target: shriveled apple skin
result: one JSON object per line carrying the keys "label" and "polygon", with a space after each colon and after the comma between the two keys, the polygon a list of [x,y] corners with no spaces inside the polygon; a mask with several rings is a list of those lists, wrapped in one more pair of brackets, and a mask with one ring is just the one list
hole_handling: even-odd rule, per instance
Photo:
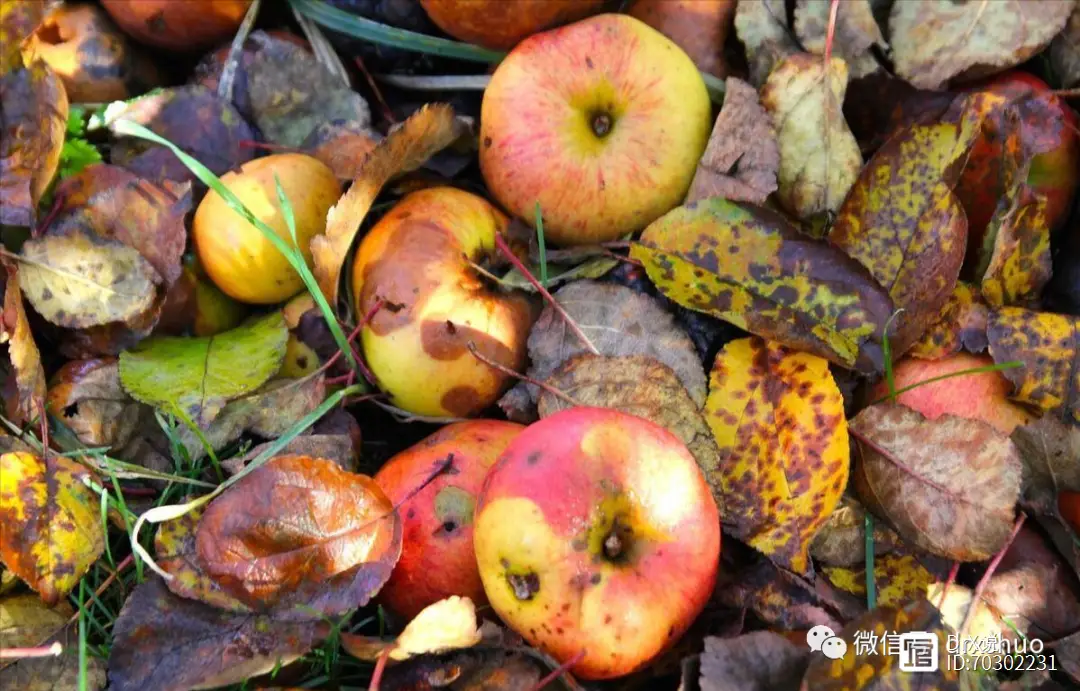
{"label": "shriveled apple skin", "polygon": [[568,22],[580,19],[600,9],[605,0],[420,0],[421,5],[435,24],[452,36],[464,41],[499,50],[509,49],[529,35]]}
{"label": "shriveled apple skin", "polygon": [[[405,620],[411,620],[425,607],[451,595],[467,596],[480,606],[486,602],[473,547],[473,525],[476,498],[486,474],[509,443],[525,428],[517,423],[493,420],[472,420],[449,425],[390,459],[373,478],[399,510],[403,525],[403,551],[389,580],[379,594],[380,601]],[[449,459],[450,468],[428,484],[423,484],[440,465]],[[407,499],[421,485],[422,490]]]}
{"label": "shriveled apple skin", "polygon": [[[478,503],[474,540],[478,565],[486,594],[498,615],[527,640],[565,662],[586,651],[571,671],[585,679],[621,677],[645,666],[679,638],[702,610],[714,587],[719,560],[720,530],[718,510],[702,474],[688,451],[671,433],[652,423],[618,411],[582,407],[565,410],[532,425],[512,441],[486,479]],[[612,561],[604,549],[614,524],[620,527],[627,550]]]}
{"label": "shriveled apple skin", "polygon": [[495,402],[509,381],[506,375],[472,355],[470,344],[485,358],[517,371],[525,365],[527,336],[533,320],[533,305],[525,294],[494,289],[470,264],[495,254],[495,233],[504,233],[509,219],[481,197],[456,189],[440,186],[411,193],[379,220],[359,245],[353,265],[352,282],[357,318],[372,315],[361,336],[364,355],[381,388],[392,396],[392,404],[418,415],[460,417],[475,415]]}

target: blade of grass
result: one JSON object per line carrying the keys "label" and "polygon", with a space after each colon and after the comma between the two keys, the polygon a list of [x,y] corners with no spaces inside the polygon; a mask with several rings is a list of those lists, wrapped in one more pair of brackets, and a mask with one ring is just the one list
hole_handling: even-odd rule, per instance
{"label": "blade of grass", "polygon": [[962,370],[930,378],[901,388],[876,400],[872,401],[870,405],[881,403],[921,386],[946,379],[968,375],[1005,370],[1023,366],[1023,363],[1019,361],[1011,361],[1005,363],[990,365]]}
{"label": "blade of grass", "polygon": [[84,578],[80,583],[79,606],[80,613],[78,625],[78,661],[79,665],[78,686],[78,691],[87,691],[87,638],[85,622],[84,623],[85,615],[82,611],[86,589]]}
{"label": "blade of grass", "polygon": [[546,289],[548,285],[548,268],[545,237],[541,206],[538,200],[535,207],[535,223],[538,243],[540,266],[540,284]]}
{"label": "blade of grass", "polygon": [[864,515],[866,591],[868,609],[873,611],[876,607],[875,551],[874,530],[874,518],[868,510]]}
{"label": "blade of grass", "polygon": [[883,331],[882,344],[886,380],[889,400],[893,400],[896,396],[894,376],[894,367],[891,343],[889,336],[889,331],[893,322],[903,310],[899,309],[892,313],[887,321]]}

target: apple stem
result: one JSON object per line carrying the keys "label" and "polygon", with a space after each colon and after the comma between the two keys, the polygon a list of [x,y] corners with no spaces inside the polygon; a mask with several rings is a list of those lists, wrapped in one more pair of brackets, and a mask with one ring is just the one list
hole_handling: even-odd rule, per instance
{"label": "apple stem", "polygon": [[567,394],[550,385],[518,372],[495,361],[480,353],[474,342],[470,341],[468,344],[468,348],[472,355],[482,362],[506,375],[516,378],[533,385],[547,392],[574,407],[582,406],[582,404]]}
{"label": "apple stem", "polygon": [[[584,648],[536,683],[529,691],[540,691],[561,676],[565,675],[569,676],[568,670],[579,662],[584,658],[586,652]],[[567,684],[570,686],[577,686],[574,684]]]}
{"label": "apple stem", "polygon": [[541,294],[548,303],[559,315],[587,349],[594,355],[600,355],[600,353],[576,323],[570,317],[550,293],[535,277],[514,253],[500,234],[495,233],[495,244],[511,263]]}
{"label": "apple stem", "polygon": [[994,572],[1017,536],[1027,517],[1025,513],[1021,511],[1013,526],[1012,530],[1005,543],[989,564],[985,572],[977,584],[963,622],[957,632],[957,636],[962,639],[974,619],[978,604],[981,600],[984,592]]}

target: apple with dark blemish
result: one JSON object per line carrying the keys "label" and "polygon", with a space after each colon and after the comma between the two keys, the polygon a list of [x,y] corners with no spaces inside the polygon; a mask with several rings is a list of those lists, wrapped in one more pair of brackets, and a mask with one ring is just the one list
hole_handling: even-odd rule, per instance
{"label": "apple with dark blemish", "polygon": [[504,290],[477,268],[492,264],[498,256],[494,236],[506,233],[508,218],[481,197],[449,187],[436,187],[410,193],[377,222],[359,245],[353,265],[352,284],[357,317],[371,316],[361,335],[363,354],[381,389],[390,394],[392,404],[411,413],[425,416],[472,417],[494,403],[510,382],[506,374],[483,361],[493,361],[510,370],[521,370],[526,362],[526,342],[535,311],[533,302],[525,292]]}
{"label": "apple with dark blemish", "polygon": [[673,434],[649,421],[610,409],[575,407],[535,422],[511,442],[484,481],[476,511],[474,543],[480,575],[489,601],[502,620],[531,643],[565,663],[576,659],[570,670],[585,679],[616,678],[643,668],[678,640],[702,610],[712,593],[718,570],[721,537],[719,512],[705,479],[690,452]]}
{"label": "apple with dark blemish", "polygon": [[[389,580],[379,594],[380,601],[392,611],[410,621],[425,607],[451,595],[466,596],[479,605],[486,602],[473,548],[473,520],[477,495],[489,469],[507,446],[525,427],[515,423],[491,420],[472,420],[449,425],[390,459],[373,478],[399,510],[403,525],[403,551]],[[424,482],[446,461],[449,468],[425,486]]]}
{"label": "apple with dark blemish", "polygon": [[623,14],[604,14],[530,37],[518,45],[497,67],[484,94],[481,111],[480,162],[485,181],[497,200],[514,214],[533,224],[537,202],[541,207],[547,240],[564,245],[592,244],[612,240],[642,228],[683,202],[712,128],[710,99],[699,71],[684,51],[664,35],[637,19]]}

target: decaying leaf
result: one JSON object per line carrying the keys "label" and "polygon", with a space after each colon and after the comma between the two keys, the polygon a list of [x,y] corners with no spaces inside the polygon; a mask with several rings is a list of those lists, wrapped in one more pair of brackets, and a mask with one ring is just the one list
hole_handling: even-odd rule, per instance
{"label": "decaying leaf", "polygon": [[[8,659],[0,660],[0,688],[22,691],[63,691],[79,688],[80,670],[76,636],[72,627],[66,626],[75,612],[67,602],[61,601],[53,607],[47,607],[38,596],[33,594],[16,594],[0,598],[0,638],[4,648],[35,647],[54,641],[61,643],[63,651],[59,658],[52,657],[16,660]],[[104,665],[96,658],[88,658],[85,678],[87,691],[98,691],[104,688],[106,682]]]}
{"label": "decaying leaf", "polygon": [[[549,260],[548,265],[548,278],[545,288],[551,291],[569,282],[584,279],[599,279],[619,264],[619,260],[606,256],[594,256],[576,264],[555,263]],[[515,267],[500,278],[500,282],[504,287],[535,293],[539,292],[531,281]],[[531,262],[527,265],[533,277],[540,275],[540,264]],[[550,248],[547,253],[552,254]]]}
{"label": "decaying leaf", "polygon": [[[422,655],[386,668],[381,687],[398,691],[427,691],[444,688],[453,691],[533,691],[540,682],[559,667],[558,663],[534,648],[482,646],[459,650],[441,655]],[[585,691],[569,674],[561,674],[543,687],[552,691]]]}
{"label": "decaying leaf", "polygon": [[[297,593],[304,600],[322,586],[345,578],[361,587],[344,609],[362,606],[386,581],[401,551],[401,523],[382,490],[367,476],[348,473],[331,461],[300,456],[278,456],[255,470],[208,505],[196,532],[196,549],[201,568],[229,594],[255,608],[265,608]],[[323,614],[341,614],[332,607]]]}
{"label": "decaying leaf", "polygon": [[373,130],[350,123],[333,122],[318,124],[300,146],[302,150],[326,164],[340,180],[351,180],[360,175],[364,162],[380,141],[380,137]]}
{"label": "decaying leaf", "polygon": [[1044,416],[1038,420],[1016,428],[1010,436],[1018,449],[1024,466],[1023,483],[1023,502],[1038,513],[1051,515],[1056,513],[1058,492],[1062,490],[1080,492],[1080,428],[1051,416]]}
{"label": "decaying leaf", "polygon": [[704,639],[704,648],[700,661],[700,691],[797,691],[810,657],[809,650],[796,645],[782,636],[770,631],[758,631],[732,638],[708,637]]}
{"label": "decaying leaf", "polygon": [[952,190],[978,133],[978,120],[972,108],[962,108],[952,117],[928,125],[914,124],[890,139],[869,161],[841,208],[828,240],[862,263],[889,292],[897,308],[904,310],[897,318],[898,332],[893,341],[894,352],[901,355],[916,342],[936,319],[956,285],[967,247],[967,226],[964,211]]}
{"label": "decaying leaf", "polygon": [[[0,598],[0,636],[5,648],[24,647],[33,647],[45,643],[66,625],[68,620],[74,613],[70,605],[63,600],[52,607],[47,606],[36,594],[16,594]],[[12,663],[10,659],[0,660],[0,669]]]}
{"label": "decaying leaf", "polygon": [[54,604],[74,587],[104,550],[104,537],[99,508],[99,499],[82,481],[91,478],[89,471],[74,461],[51,453],[44,459],[37,454],[25,452],[8,452],[0,456],[0,558],[7,567],[38,592],[46,604]]}
{"label": "decaying leaf", "polygon": [[[955,691],[959,674],[947,664],[947,637],[951,631],[944,625],[936,608],[928,600],[920,599],[902,608],[880,607],[870,611],[849,623],[836,635],[845,642],[847,653],[835,661],[822,654],[812,656],[801,688],[805,691],[851,691],[870,690]],[[931,633],[937,637],[937,672],[913,672],[900,669],[900,651],[881,644],[884,634],[903,634],[912,632]],[[865,636],[872,633],[878,643],[871,652],[855,648],[856,635],[860,632]]]}
{"label": "decaying leaf", "polygon": [[359,659],[373,662],[386,652],[392,661],[402,661],[418,655],[435,654],[457,649],[472,647],[480,642],[481,636],[476,623],[476,607],[468,597],[451,596],[427,606],[409,622],[395,640],[388,640],[343,633],[341,639],[343,648],[350,654]]}
{"label": "decaying leaf", "polygon": [[631,256],[643,262],[649,276],[664,295],[683,306],[723,319],[741,328],[794,349],[811,352],[845,367],[870,372],[883,368],[881,340],[893,307],[892,300],[863,267],[835,247],[817,242],[795,229],[783,216],[765,208],[714,198],[676,208],[647,227],[638,242],[631,245]]}
{"label": "decaying leaf", "polygon": [[759,101],[758,94],[752,86],[735,77],[730,77],[725,81],[726,91],[723,106],[716,120],[706,149],[700,161],[686,198],[687,203],[714,196],[720,196],[733,201],[744,201],[763,204],[770,194],[777,190],[777,175],[781,162],[776,135],[768,114]]}
{"label": "decaying leaf", "polygon": [[[350,435],[341,433],[315,433],[298,436],[279,450],[279,455],[301,455],[333,461],[345,471],[356,472],[360,453],[359,446]],[[267,442],[254,447],[243,456],[230,458],[221,462],[222,468],[231,474],[236,474],[276,442]],[[278,436],[265,434],[262,436]]]}
{"label": "decaying leaf", "polygon": [[1064,27],[1075,6],[1075,0],[998,0],[978,2],[955,2],[951,0],[906,0],[893,3],[888,26],[896,70],[898,74],[919,88],[940,89],[953,79],[964,80],[989,75],[1021,63],[1043,50]]}
{"label": "decaying leaf", "polygon": [[398,175],[415,170],[434,154],[455,141],[461,133],[460,123],[455,119],[453,109],[444,104],[429,104],[415,113],[376,147],[365,160],[362,168],[349,189],[328,213],[326,233],[312,239],[311,246],[314,273],[323,292],[333,304],[337,299],[341,268],[356,235],[375,198],[387,182]]}
{"label": "decaying leaf", "polygon": [[800,47],[787,24],[787,13],[784,0],[740,0],[737,5],[734,23],[737,35],[746,48],[751,83],[759,87],[764,84],[767,77],[777,63],[790,55],[799,51]]}
{"label": "decaying leaf", "polygon": [[[884,53],[888,52],[888,46],[874,17],[871,0],[850,0],[839,4],[835,25],[831,53],[841,58],[848,64],[852,81],[867,76],[882,69],[874,53],[875,49]],[[797,0],[794,15],[794,31],[805,49],[816,55],[824,55],[827,40],[831,2],[827,0]]]}
{"label": "decaying leaf", "polygon": [[1063,31],[1056,36],[1051,43],[1048,53],[1053,72],[1057,76],[1063,88],[1072,88],[1080,85],[1080,5],[1071,14]]}
{"label": "decaying leaf", "polygon": [[[907,554],[889,554],[881,556],[875,555],[874,568],[874,578],[876,586],[876,601],[878,606],[889,607],[901,607],[905,604],[914,600],[926,597],[929,585],[935,581],[935,576],[922,565],[914,556]],[[866,597],[866,569],[864,565],[856,568],[834,567],[824,567],[821,572],[835,587],[860,597]]]}
{"label": "decaying leaf", "polygon": [[944,358],[964,350],[970,353],[982,353],[988,348],[987,323],[989,311],[977,288],[963,281],[959,281],[941,311],[938,318],[908,352],[910,356],[922,359],[935,360]]}
{"label": "decaying leaf", "polygon": [[141,414],[141,405],[127,395],[120,383],[117,361],[113,358],[69,361],[55,374],[48,392],[47,411],[61,420],[88,447],[112,446],[121,447],[128,443],[136,432]]}
{"label": "decaying leaf", "polygon": [[778,198],[785,208],[799,218],[806,220],[838,209],[859,175],[862,164],[861,151],[841,111],[848,80],[847,66],[841,58],[832,57],[827,68],[821,57],[806,53],[795,53],[779,63],[769,75],[761,91],[761,102],[771,116],[776,133],[780,154]]}
{"label": "decaying leaf", "polygon": [[153,577],[132,591],[116,621],[108,665],[110,688],[114,691],[185,691],[196,688],[213,688],[238,683],[286,664],[306,653],[330,633],[330,625],[317,614],[308,613],[308,618],[284,619],[258,614],[240,614],[219,610],[197,601],[180,597],[170,592],[160,578]]}
{"label": "decaying leaf", "polygon": [[22,66],[23,62],[21,51],[22,42],[34,31],[45,15],[45,0],[23,0],[16,2],[0,2],[0,76]]}
{"label": "decaying leaf", "polygon": [[[818,562],[826,566],[848,567],[864,563],[866,557],[865,510],[862,505],[846,494],[841,500],[840,504],[823,524],[811,543],[810,554]],[[881,521],[874,521],[874,555],[879,558],[892,552],[902,543],[895,532]]]}
{"label": "decaying leaf", "polygon": [[196,551],[196,536],[199,523],[205,511],[205,507],[198,507],[178,518],[161,523],[154,539],[154,552],[157,565],[173,578],[165,582],[169,590],[181,597],[199,601],[219,610],[238,613],[250,613],[253,609],[229,594],[203,570]]}
{"label": "decaying leaf", "polygon": [[720,450],[720,477],[725,509],[722,519],[728,531],[783,566],[804,573],[810,567],[808,550],[814,535],[835,508],[847,484],[849,465],[849,444],[842,397],[824,359],[805,353],[792,352],[757,337],[732,341],[718,354],[712,370],[705,416]]}
{"label": "decaying leaf", "polygon": [[255,390],[277,372],[284,357],[288,332],[281,311],[274,312],[227,332],[206,338],[157,337],[141,343],[137,349],[123,353],[120,358],[120,378],[125,390],[136,400],[162,409],[167,413],[182,413],[200,427],[207,427],[223,409],[228,401]]}
{"label": "decaying leaf", "polygon": [[1013,398],[1080,423],[1080,317],[1008,307],[990,312],[988,324],[989,351],[996,363],[1020,360],[1022,367],[1006,369],[1003,373],[1015,387]]}
{"label": "decaying leaf", "polygon": [[61,80],[44,62],[38,61],[29,66],[17,68],[0,76],[0,130],[4,135],[0,140],[0,224],[25,227],[34,225],[37,207],[58,168],[66,131],[69,103]]}
{"label": "decaying leaf", "polygon": [[0,688],[24,691],[66,691],[80,688],[80,683],[85,683],[85,691],[102,691],[106,686],[106,667],[103,661],[93,656],[88,656],[85,665],[85,674],[82,673],[78,648],[77,636],[70,634],[65,635],[66,644],[61,655],[57,658],[24,659],[0,672]]}
{"label": "decaying leaf", "polygon": [[[668,429],[684,443],[694,456],[711,487],[718,506],[722,506],[723,495],[718,486],[719,453],[716,445],[696,403],[691,398],[673,370],[652,357],[638,355],[605,357],[582,353],[569,358],[544,382],[569,396],[581,405],[616,409],[647,419]],[[571,405],[546,390],[540,390],[537,408],[542,419]]]}
{"label": "decaying leaf", "polygon": [[45,397],[45,375],[39,351],[28,323],[19,283],[18,265],[4,257],[2,264],[5,277],[2,319],[0,323],[0,343],[7,343],[10,362],[14,373],[18,399],[17,409],[8,411],[8,415],[22,421],[29,421],[37,417]]}
{"label": "decaying leaf", "polygon": [[915,410],[896,403],[881,403],[866,408],[850,422],[859,450],[854,476],[858,496],[871,511],[886,518],[906,541],[941,557],[963,561],[981,561],[989,558],[1005,544],[1013,524],[1015,507],[1020,495],[1022,466],[1017,449],[1010,439],[985,422],[948,415],[929,420]]}

